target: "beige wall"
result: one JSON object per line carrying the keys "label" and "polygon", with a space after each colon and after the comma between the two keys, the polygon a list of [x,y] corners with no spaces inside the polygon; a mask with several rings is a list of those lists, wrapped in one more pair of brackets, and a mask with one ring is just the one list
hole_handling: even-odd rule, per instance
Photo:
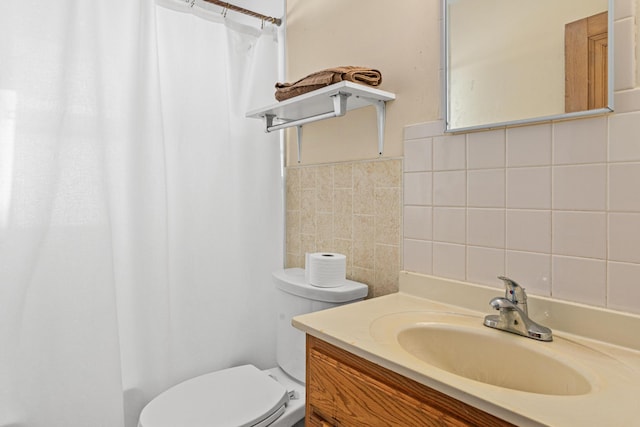
{"label": "beige wall", "polygon": [[[287,80],[294,81],[314,71],[341,65],[359,65],[379,69],[383,76],[383,84],[378,88],[396,94],[396,100],[387,104],[387,115],[384,157],[397,157],[402,155],[402,130],[405,125],[437,119],[440,113],[439,47],[440,39],[440,9],[438,0],[406,0],[394,3],[382,0],[287,0]],[[377,131],[374,107],[368,107],[348,113],[345,117],[303,126],[302,164],[315,164],[377,158]],[[288,165],[296,164],[295,131],[289,130]]]}

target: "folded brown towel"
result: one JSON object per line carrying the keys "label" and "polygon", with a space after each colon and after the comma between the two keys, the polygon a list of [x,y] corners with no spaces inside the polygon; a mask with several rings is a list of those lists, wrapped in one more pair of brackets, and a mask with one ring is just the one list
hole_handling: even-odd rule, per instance
{"label": "folded brown towel", "polygon": [[348,81],[375,86],[381,85],[382,77],[380,71],[370,68],[354,66],[343,66],[341,67],[330,68],[313,73],[293,83],[276,83],[276,88],[275,97],[279,102],[341,81]]}

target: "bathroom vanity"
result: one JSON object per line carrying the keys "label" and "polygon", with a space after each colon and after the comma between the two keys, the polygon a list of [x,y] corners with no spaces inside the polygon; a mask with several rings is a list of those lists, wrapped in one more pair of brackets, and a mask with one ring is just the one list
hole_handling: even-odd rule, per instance
{"label": "bathroom vanity", "polygon": [[637,425],[640,419],[637,397],[640,387],[640,337],[632,333],[640,328],[640,316],[533,296],[529,296],[529,313],[533,319],[553,329],[553,342],[543,342],[483,326],[483,316],[492,312],[488,301],[504,292],[498,280],[495,288],[411,273],[401,272],[399,293],[328,310],[295,317],[292,324],[307,333],[306,411],[307,425],[314,426],[423,426],[427,425],[460,426],[478,425],[497,426],[534,426]]}
{"label": "bathroom vanity", "polygon": [[511,426],[511,424],[424,385],[382,367],[312,336],[307,335],[307,378],[306,425],[314,427],[370,425],[391,426],[395,425],[408,426],[465,426],[472,425],[495,426]]}

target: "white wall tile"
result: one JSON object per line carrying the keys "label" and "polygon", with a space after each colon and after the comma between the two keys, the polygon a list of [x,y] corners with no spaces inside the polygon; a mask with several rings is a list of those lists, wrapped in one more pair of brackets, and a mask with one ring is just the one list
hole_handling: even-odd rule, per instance
{"label": "white wall tile", "polygon": [[506,248],[508,249],[532,252],[551,253],[551,211],[525,210],[506,210]]}
{"label": "white wall tile", "polygon": [[404,237],[410,239],[431,240],[432,236],[432,208],[424,206],[404,206],[404,219],[403,223],[404,231]]}
{"label": "white wall tile", "polygon": [[634,16],[634,6],[635,0],[614,0],[614,20],[616,20],[628,17]]}
{"label": "white wall tile", "polygon": [[610,123],[609,136],[610,140],[609,145],[609,161],[636,161],[640,160],[640,146],[638,134],[640,136],[640,112],[629,113],[613,115],[610,119]]}
{"label": "white wall tile", "polygon": [[450,243],[466,244],[466,208],[443,208],[435,207],[433,215],[433,240]]}
{"label": "white wall tile", "polygon": [[640,314],[640,264],[636,264],[609,262],[607,270],[608,296],[607,303],[608,307],[612,309],[628,311]]}
{"label": "white wall tile", "polygon": [[441,172],[433,172],[433,204],[439,206],[466,206],[466,171],[445,171]]}
{"label": "white wall tile", "polygon": [[611,164],[609,167],[609,210],[614,211],[640,212],[640,191],[639,187],[640,181],[640,163],[635,163],[631,164]]}
{"label": "white wall tile", "polygon": [[403,248],[403,254],[404,270],[427,274],[432,274],[432,243],[429,241],[414,240],[405,238]]}
{"label": "white wall tile", "polygon": [[471,245],[498,248],[505,248],[505,213],[504,209],[467,209],[467,244]]}
{"label": "white wall tile", "polygon": [[511,128],[507,129],[506,138],[506,164],[508,167],[521,166],[545,166],[551,164],[552,128],[550,124],[541,124],[543,125],[526,126]]}
{"label": "white wall tile", "polygon": [[605,259],[606,255],[607,228],[606,223],[606,214],[598,212],[572,212],[554,211],[552,217],[552,249],[554,254],[568,255],[571,256]]}
{"label": "white wall tile", "polygon": [[599,117],[576,120],[557,122],[553,124],[553,164],[603,163],[607,161],[607,117]]}
{"label": "white wall tile", "polygon": [[409,140],[404,143],[404,172],[419,172],[432,170],[432,138],[420,138],[422,139]]}
{"label": "white wall tile", "polygon": [[444,120],[438,120],[436,121],[428,122],[405,126],[403,139],[406,141],[407,140],[425,138],[442,135],[445,129]]}
{"label": "white wall tile", "polygon": [[505,166],[505,153],[506,149],[505,145],[506,133],[504,129],[472,133],[467,135],[468,169],[493,168],[500,168]]}
{"label": "white wall tile", "polygon": [[464,245],[447,244],[434,242],[433,245],[433,275],[461,280],[465,280],[466,276],[466,251]]}
{"label": "white wall tile", "polygon": [[609,259],[613,261],[618,261],[640,263],[640,213],[609,213]]}
{"label": "white wall tile", "polygon": [[624,91],[615,92],[614,99],[614,106],[616,113],[623,113],[636,111],[640,111],[640,89],[636,88],[636,89]]}
{"label": "white wall tile", "polygon": [[507,250],[506,255],[506,275],[526,289],[528,293],[545,296],[551,296],[551,255],[547,254],[513,251]]}
{"label": "white wall tile", "polygon": [[607,168],[605,164],[598,164],[594,165],[564,166],[557,166],[553,168],[552,208],[563,210],[605,210],[606,206]]}
{"label": "white wall tile", "polygon": [[531,168],[508,168],[506,172],[506,195],[506,206],[509,208],[534,209],[551,209],[551,167],[533,167]]}
{"label": "white wall tile", "polygon": [[583,258],[552,256],[552,297],[603,307],[606,305],[606,261]]}
{"label": "white wall tile", "polygon": [[432,202],[432,172],[420,172],[418,173],[408,173],[404,174],[404,205],[430,205]]}
{"label": "white wall tile", "polygon": [[433,164],[434,170],[458,170],[466,168],[466,135],[461,134],[459,135],[443,136],[434,138],[433,156]]}
{"label": "white wall tile", "polygon": [[468,183],[467,192],[467,205],[471,207],[505,207],[505,169],[482,169],[480,170],[470,170],[467,174]]}
{"label": "white wall tile", "polygon": [[505,253],[504,249],[497,249],[469,246],[467,248],[467,276],[466,280],[473,283],[484,284],[491,286],[502,283],[497,277],[505,274]]}

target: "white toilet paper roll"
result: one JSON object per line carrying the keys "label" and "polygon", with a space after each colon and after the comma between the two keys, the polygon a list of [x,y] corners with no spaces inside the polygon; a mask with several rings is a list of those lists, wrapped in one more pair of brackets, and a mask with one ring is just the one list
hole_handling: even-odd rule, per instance
{"label": "white toilet paper roll", "polygon": [[306,268],[308,276],[308,280],[310,284],[319,287],[337,287],[345,284],[346,274],[346,256],[338,253],[331,253],[322,252],[318,253],[312,253],[308,254]]}

